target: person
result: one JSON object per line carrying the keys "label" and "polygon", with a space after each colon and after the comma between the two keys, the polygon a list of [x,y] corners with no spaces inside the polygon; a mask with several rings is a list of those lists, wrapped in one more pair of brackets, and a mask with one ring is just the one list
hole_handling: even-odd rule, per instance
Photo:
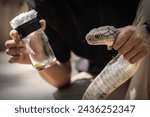
{"label": "person", "polygon": [[[36,9],[38,12],[38,16],[41,21],[41,26],[45,31],[49,38],[50,43],[57,59],[56,64],[46,69],[39,71],[39,73],[43,79],[45,79],[47,82],[60,89],[71,83],[70,82],[71,76],[71,72],[70,53],[73,52],[77,55],[81,57],[85,58],[89,60],[89,67],[88,72],[93,75],[97,75],[105,66],[112,57],[118,52],[124,56],[131,64],[137,62],[150,53],[150,37],[148,32],[144,23],[147,19],[139,26],[133,24],[136,14],[137,9],[140,2],[140,0],[126,0],[122,1],[118,0],[114,1],[110,0],[82,0],[78,1],[74,0],[57,0],[53,1],[49,0],[30,0],[28,3],[29,9]],[[85,36],[92,28],[99,27],[106,25],[111,25],[117,28],[122,28],[121,31],[113,45],[114,50],[108,51],[106,46],[94,46],[88,45],[85,41]],[[9,61],[10,63],[31,64],[25,45],[22,40],[19,40],[18,36],[18,32],[15,30],[13,30],[9,33],[12,39],[5,42],[6,48],[6,53],[12,56]],[[118,89],[118,91],[122,91],[122,89]],[[124,88],[127,89],[126,85]]]}

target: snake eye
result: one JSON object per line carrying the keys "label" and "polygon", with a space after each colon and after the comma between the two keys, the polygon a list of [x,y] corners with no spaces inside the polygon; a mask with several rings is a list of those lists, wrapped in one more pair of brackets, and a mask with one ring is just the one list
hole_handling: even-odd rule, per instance
{"label": "snake eye", "polygon": [[98,39],[102,36],[100,35],[95,35],[95,38]]}

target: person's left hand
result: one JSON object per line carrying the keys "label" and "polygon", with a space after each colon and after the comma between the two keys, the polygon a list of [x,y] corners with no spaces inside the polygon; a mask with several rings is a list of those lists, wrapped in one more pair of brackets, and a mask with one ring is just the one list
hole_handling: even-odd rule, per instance
{"label": "person's left hand", "polygon": [[119,53],[123,55],[125,59],[127,59],[131,64],[132,62],[132,64],[136,62],[145,56],[149,54],[150,54],[150,35],[147,31],[145,26],[138,27],[132,26],[128,26],[124,28],[122,28],[121,32],[118,36],[116,40],[113,45],[113,47],[116,51],[117,49]]}

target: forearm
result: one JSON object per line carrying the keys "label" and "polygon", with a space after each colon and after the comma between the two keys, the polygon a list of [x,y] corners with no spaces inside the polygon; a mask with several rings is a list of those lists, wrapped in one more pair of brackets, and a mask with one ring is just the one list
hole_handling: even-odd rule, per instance
{"label": "forearm", "polygon": [[52,66],[46,69],[39,71],[40,76],[46,81],[54,86],[58,88],[61,88],[69,84],[70,82],[71,75],[71,71],[70,62],[67,62],[62,64],[57,61],[56,64],[55,64]]}

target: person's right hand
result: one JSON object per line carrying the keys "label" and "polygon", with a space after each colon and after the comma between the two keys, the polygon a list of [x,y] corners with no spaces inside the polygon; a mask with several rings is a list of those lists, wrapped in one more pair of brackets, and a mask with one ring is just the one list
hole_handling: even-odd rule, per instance
{"label": "person's right hand", "polygon": [[12,30],[11,32],[10,30],[10,36],[12,39],[13,40],[9,40],[5,42],[5,45],[7,49],[6,50],[6,54],[11,55],[9,56],[13,56],[9,59],[9,63],[14,63],[27,64],[31,64],[31,63],[28,52],[27,52],[26,48],[25,43],[24,41],[19,39],[18,32],[16,30]]}
{"label": "person's right hand", "polygon": [[[11,30],[10,32],[10,36],[12,40],[9,40],[5,42],[5,45],[7,49],[6,50],[6,54],[11,55],[9,56],[13,56],[9,59],[9,63],[14,63],[27,64],[31,64],[30,58],[29,57],[29,53],[27,51],[26,46],[24,41],[19,39],[19,36],[17,31],[15,30]],[[44,31],[46,27],[46,21],[42,19],[43,20],[40,20],[41,27]],[[33,47],[38,45],[38,44],[37,42],[35,45],[34,43],[32,47],[35,48]]]}

